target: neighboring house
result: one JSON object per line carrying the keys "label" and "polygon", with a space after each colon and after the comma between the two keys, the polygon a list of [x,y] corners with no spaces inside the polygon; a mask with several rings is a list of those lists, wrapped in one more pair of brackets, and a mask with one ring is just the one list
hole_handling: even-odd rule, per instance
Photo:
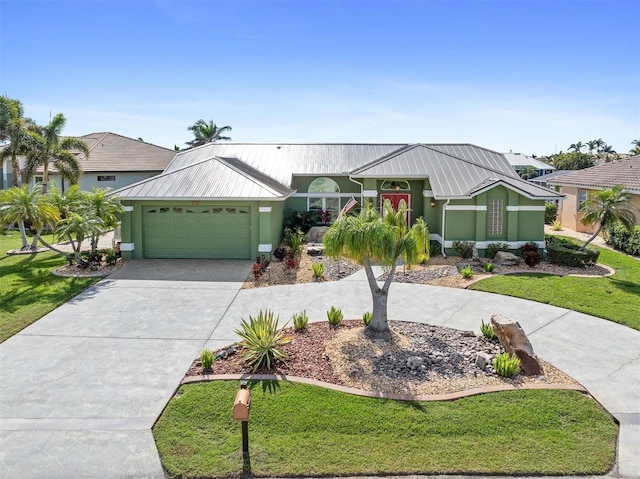
{"label": "neighboring house", "polygon": [[[88,159],[83,153],[77,153],[83,172],[79,183],[80,189],[90,191],[95,187],[117,189],[162,173],[175,155],[175,151],[109,132],[90,133],[79,138],[87,142],[90,152]],[[54,184],[63,191],[69,187],[69,183],[61,178],[56,169],[50,164],[49,183]],[[33,176],[32,183],[42,180],[42,167]]]}
{"label": "neighboring house", "polygon": [[553,186],[547,183],[550,180],[555,179],[565,174],[573,172],[575,170],[556,170],[554,172],[533,178],[527,180],[540,186],[552,189],[559,192],[559,187]]}
{"label": "neighboring house", "polygon": [[252,259],[261,254],[270,255],[281,239],[283,221],[288,212],[323,208],[330,212],[333,220],[352,197],[379,207],[386,198],[394,204],[405,201],[411,209],[409,222],[423,216],[428,225],[432,239],[450,251],[454,241],[474,241],[481,254],[489,242],[507,242],[513,250],[529,240],[543,245],[545,201],[559,199],[557,193],[520,179],[502,154],[468,144],[253,144],[212,143],[178,153],[163,174],[115,191],[121,198],[125,209],[121,226],[121,250],[125,258],[233,258]]}
{"label": "neighboring house", "polygon": [[[580,209],[590,193],[594,191],[608,189],[620,184],[631,197],[631,202],[635,207],[640,209],[640,154],[626,159],[571,172],[548,181],[549,185],[558,187],[561,194],[565,196],[562,202],[558,216],[562,224],[568,228],[580,232],[594,232],[597,225],[585,225],[581,223],[582,216]],[[636,212],[636,217],[640,225],[640,213]]]}
{"label": "neighboring house", "polygon": [[504,156],[517,173],[520,174],[520,171],[526,168],[533,166],[537,172],[537,176],[546,175],[555,171],[555,167],[521,153],[504,153]]}

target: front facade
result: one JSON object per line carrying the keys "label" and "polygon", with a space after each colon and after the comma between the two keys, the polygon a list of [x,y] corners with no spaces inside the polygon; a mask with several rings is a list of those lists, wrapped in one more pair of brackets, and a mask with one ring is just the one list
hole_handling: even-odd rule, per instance
{"label": "front facade", "polygon": [[217,258],[252,259],[261,254],[270,255],[281,241],[283,219],[293,211],[323,210],[330,220],[335,219],[345,204],[353,198],[361,205],[370,204],[378,208],[387,199],[394,205],[404,201],[410,208],[410,223],[423,216],[433,239],[444,253],[450,252],[453,241],[474,241],[480,253],[492,242],[504,242],[514,249],[529,241],[544,242],[544,201],[560,198],[557,193],[521,180],[501,154],[472,145],[374,144],[219,144],[215,143],[178,153],[163,174],[116,191],[125,206],[121,229],[121,250],[124,258]]}
{"label": "front facade", "polygon": [[[598,226],[593,224],[584,225],[581,221],[583,216],[580,210],[590,194],[596,191],[608,189],[618,185],[622,186],[625,193],[629,194],[633,206],[640,211],[640,154],[623,160],[616,161],[580,170],[573,171],[561,176],[547,181],[548,184],[557,188],[564,198],[561,202],[558,217],[562,225],[579,232],[593,233]],[[637,224],[640,224],[640,214],[636,213]]]}

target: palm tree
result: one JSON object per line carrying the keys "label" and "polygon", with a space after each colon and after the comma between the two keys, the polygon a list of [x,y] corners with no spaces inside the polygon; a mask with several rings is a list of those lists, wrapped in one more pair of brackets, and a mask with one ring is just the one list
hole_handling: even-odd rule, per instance
{"label": "palm tree", "polygon": [[569,150],[573,150],[577,152],[581,152],[585,145],[580,141],[577,141],[579,142],[570,145]]}
{"label": "palm tree", "polygon": [[[55,207],[48,203],[47,198],[42,195],[41,188],[38,186],[30,190],[26,183],[20,187],[14,187],[0,191],[0,223],[9,224],[18,223],[22,241],[22,250],[35,249],[40,232],[45,225],[53,227],[55,223],[59,218]],[[25,224],[29,225],[31,230],[34,234],[34,242],[29,246],[26,235]]]}
{"label": "palm tree", "polygon": [[631,144],[635,146],[628,152],[634,155],[636,155],[640,154],[640,140],[636,139],[637,140],[633,140],[632,139]]}
{"label": "palm tree", "polygon": [[601,231],[608,232],[616,223],[620,223],[626,228],[630,230],[635,224],[636,218],[634,213],[635,207],[631,204],[629,195],[624,193],[622,186],[618,185],[610,189],[595,192],[589,197],[580,211],[583,215],[581,222],[586,225],[598,223],[598,227],[594,234],[579,249],[584,250],[590,242],[598,236]]}
{"label": "palm tree", "polygon": [[0,153],[0,164],[9,158],[11,159],[12,179],[12,185],[18,187],[20,183],[21,176],[20,167],[18,160],[18,156],[25,154],[27,149],[28,130],[35,125],[32,120],[24,117],[24,109],[20,101],[0,96],[0,142],[9,142]]}
{"label": "palm tree", "polygon": [[[104,232],[104,224],[102,220],[94,216],[72,212],[69,216],[59,221],[56,227],[56,233],[59,237],[68,239],[72,246],[75,263],[82,267],[88,264],[81,259],[81,246],[85,238],[89,237],[98,236]],[[55,249],[43,242],[47,246],[55,251]]]}
{"label": "palm tree", "polygon": [[186,129],[193,132],[195,139],[185,143],[191,148],[203,145],[207,143],[214,142],[222,140],[227,141],[232,139],[226,136],[221,136],[225,133],[233,129],[229,126],[225,126],[219,127],[211,120],[207,123],[204,119],[200,119]]}
{"label": "palm tree", "polygon": [[60,135],[66,123],[66,119],[62,113],[58,113],[45,127],[39,127],[37,133],[31,134],[31,142],[27,155],[26,172],[29,179],[39,167],[43,168],[42,190],[45,195],[48,187],[49,171],[49,165],[51,161],[62,177],[68,180],[72,184],[76,184],[81,174],[81,164],[71,150],[81,151],[88,158],[89,150],[87,143],[78,138],[68,137],[62,139]]}
{"label": "palm tree", "polygon": [[598,149],[598,140],[590,140],[592,141],[587,141],[587,146],[589,153],[589,154],[593,154],[593,151]]}
{"label": "palm tree", "polygon": [[91,254],[96,253],[99,236],[107,231],[116,227],[119,221],[120,215],[125,211],[119,200],[117,196],[110,195],[107,189],[94,188],[91,193],[85,193],[82,207],[81,208],[83,215],[87,217],[93,217],[100,220],[102,227],[100,231],[91,233]]}
{"label": "palm tree", "polygon": [[521,178],[525,179],[529,179],[534,178],[538,176],[538,171],[535,166],[531,165],[525,167],[520,169],[518,172]]}
{"label": "palm tree", "polygon": [[[373,304],[372,320],[366,328],[365,333],[368,337],[389,340],[392,336],[388,325],[387,308],[388,292],[394,276],[398,259],[403,258],[405,266],[409,267],[417,262],[428,259],[428,231],[422,218],[418,219],[412,228],[408,231],[406,221],[408,209],[404,204],[395,211],[387,200],[383,206],[385,214],[381,217],[372,207],[364,207],[357,216],[343,216],[335,221],[324,237],[325,253],[331,257],[346,256],[363,265],[365,270],[372,296]],[[379,287],[372,269],[372,263],[381,263],[388,271],[388,275],[382,287]]]}

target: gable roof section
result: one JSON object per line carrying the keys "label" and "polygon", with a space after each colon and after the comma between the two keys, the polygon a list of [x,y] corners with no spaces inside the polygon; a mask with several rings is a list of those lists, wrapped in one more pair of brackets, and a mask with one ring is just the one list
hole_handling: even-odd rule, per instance
{"label": "gable roof section", "polygon": [[495,186],[499,183],[531,198],[552,198],[560,197],[557,193],[522,180],[500,154],[471,145],[430,145],[416,144],[399,150],[351,172],[354,177],[428,177],[435,198],[449,198],[472,197]]}
{"label": "gable roof section", "polygon": [[293,191],[269,177],[236,159],[213,158],[199,161],[181,168],[172,170],[112,192],[124,199],[187,200],[217,199],[252,200],[285,200]]}
{"label": "gable roof section", "polygon": [[546,181],[549,184],[563,186],[571,186],[588,188],[610,188],[617,185],[622,185],[625,190],[633,193],[640,194],[640,155],[636,155],[623,160],[616,161],[597,166],[571,172],[554,179]]}

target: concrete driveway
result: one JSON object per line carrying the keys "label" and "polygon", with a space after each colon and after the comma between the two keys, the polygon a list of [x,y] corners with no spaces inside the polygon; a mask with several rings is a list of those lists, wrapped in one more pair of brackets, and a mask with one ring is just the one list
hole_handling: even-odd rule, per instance
{"label": "concrete driveway", "polygon": [[[370,293],[362,272],[338,282],[240,290],[241,283],[249,273],[252,262],[182,261],[135,261],[0,345],[0,478],[164,478],[150,429],[201,347],[218,348],[238,339],[233,332],[241,319],[268,307],[279,313],[282,320],[287,321],[293,313],[306,309],[311,321],[326,321],[326,311],[333,305],[342,308],[346,317],[358,317],[371,308]],[[389,315],[391,319],[418,321],[479,332],[480,321],[496,313],[520,321],[538,354],[580,381],[620,422],[619,463],[613,474],[619,477],[640,477],[640,332],[601,319],[539,303],[473,291],[398,283],[392,285],[389,300]]]}

